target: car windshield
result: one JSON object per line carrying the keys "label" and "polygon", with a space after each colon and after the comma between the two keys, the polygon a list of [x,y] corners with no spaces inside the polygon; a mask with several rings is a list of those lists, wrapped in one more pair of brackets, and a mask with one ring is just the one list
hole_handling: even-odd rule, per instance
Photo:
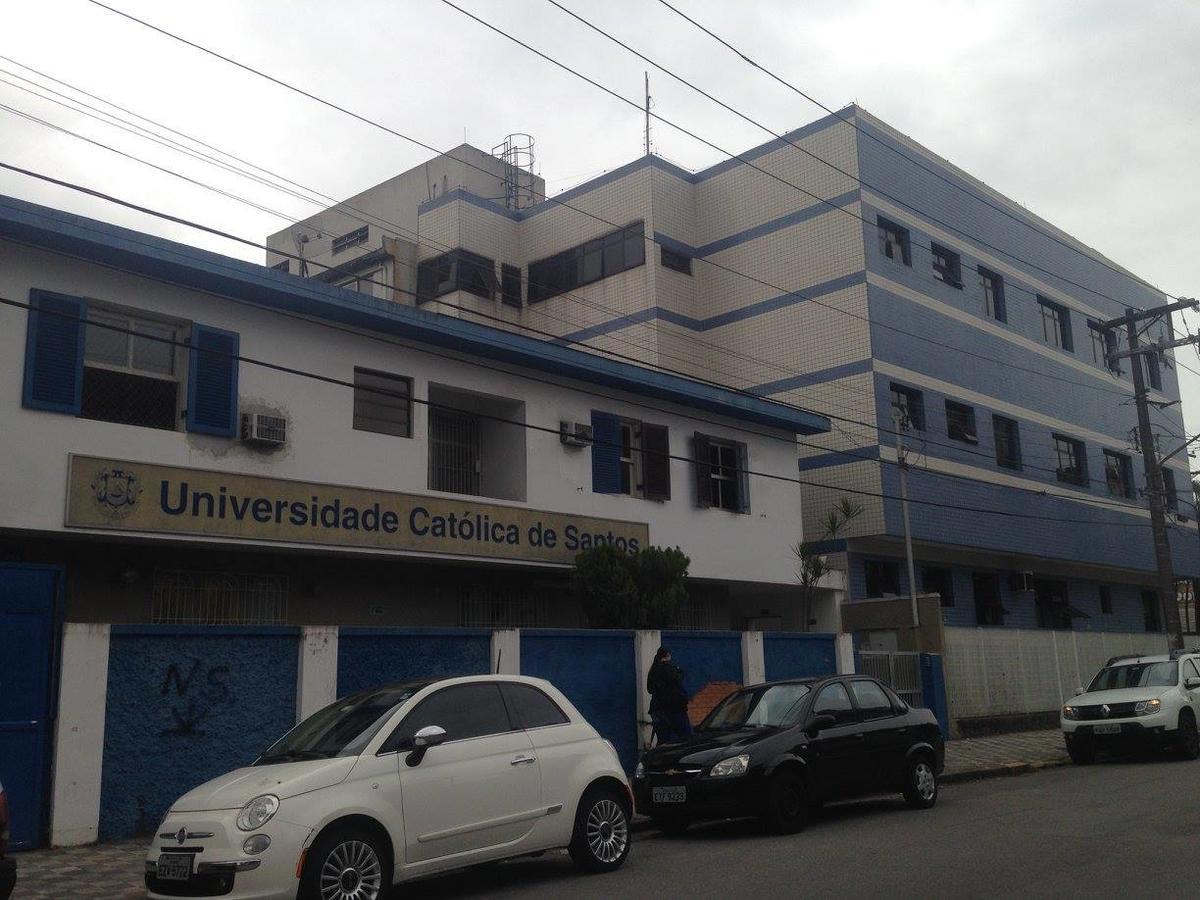
{"label": "car windshield", "polygon": [[1174,661],[1164,662],[1122,664],[1106,667],[1097,674],[1088,688],[1088,692],[1128,688],[1151,687],[1173,687],[1178,681],[1178,663]]}
{"label": "car windshield", "polygon": [[709,715],[700,726],[701,730],[725,730],[747,727],[777,727],[795,724],[798,718],[803,699],[811,692],[808,684],[790,683],[764,686],[737,691],[724,699]]}
{"label": "car windshield", "polygon": [[342,699],[322,709],[302,722],[269,748],[254,764],[259,765],[357,755],[385,723],[396,708],[426,686],[430,682],[412,682],[364,691]]}

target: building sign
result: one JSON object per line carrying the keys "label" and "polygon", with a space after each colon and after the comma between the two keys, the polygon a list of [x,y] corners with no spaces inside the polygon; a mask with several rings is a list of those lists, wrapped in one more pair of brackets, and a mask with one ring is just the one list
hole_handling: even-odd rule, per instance
{"label": "building sign", "polygon": [[275,541],[570,564],[577,552],[606,542],[633,552],[649,544],[647,524],[586,517],[438,497],[377,491],[257,476],[70,455],[66,526],[264,541]]}

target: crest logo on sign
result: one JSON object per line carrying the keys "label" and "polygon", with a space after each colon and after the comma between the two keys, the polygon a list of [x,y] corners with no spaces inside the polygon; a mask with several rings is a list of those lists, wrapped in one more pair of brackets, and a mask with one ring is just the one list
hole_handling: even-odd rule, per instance
{"label": "crest logo on sign", "polygon": [[139,478],[130,470],[115,468],[97,470],[91,485],[97,503],[106,514],[114,518],[119,518],[129,513],[135,505],[142,491]]}

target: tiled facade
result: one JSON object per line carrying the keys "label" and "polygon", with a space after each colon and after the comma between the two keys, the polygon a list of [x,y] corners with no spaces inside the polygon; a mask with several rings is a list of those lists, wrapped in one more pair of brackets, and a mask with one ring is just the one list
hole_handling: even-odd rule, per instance
{"label": "tiled facade", "polygon": [[[902,533],[890,389],[894,382],[923,394],[925,427],[906,436],[917,463],[909,482],[913,503],[912,522],[918,560],[954,566],[957,604],[945,610],[946,624],[974,624],[973,571],[996,572],[1006,592],[1013,572],[1066,581],[1076,629],[1138,630],[1144,627],[1141,591],[1153,586],[1153,558],[1141,465],[1128,436],[1136,422],[1128,360],[1119,378],[1095,360],[1087,324],[1168,300],[1091,250],[858,108],[849,108],[696,174],[649,155],[524,210],[510,210],[463,187],[419,204],[420,259],[458,246],[522,268],[527,292],[529,264],[638,220],[657,244],[691,257],[690,276],[660,264],[660,247],[647,242],[646,264],[519,309],[459,291],[427,304],[441,312],[539,330],[596,352],[617,354],[813,409],[834,418],[831,432],[799,441],[806,537],[819,537],[819,524],[835,500],[847,495],[864,508],[847,533],[852,601],[866,597],[861,561],[871,552],[899,559]],[[1172,463],[1183,520],[1171,519],[1174,562],[1180,577],[1200,574],[1200,553],[1185,461]],[[1056,475],[1055,433],[1085,442],[1087,484],[1065,484]],[[1017,422],[1022,449],[1019,469],[997,465],[993,415]],[[1046,342],[1040,297],[1067,310],[1074,347],[1068,351]],[[1126,454],[1133,472],[1133,497],[1109,497],[1103,450]],[[948,435],[946,401],[970,406],[975,414],[975,442],[958,441]],[[909,232],[908,263],[884,255],[877,224],[881,217]],[[1004,280],[1004,320],[988,314],[978,273],[981,266]],[[1036,626],[1032,598],[1025,593],[1002,597],[1008,626]],[[934,277],[933,244],[959,256],[961,288]],[[1152,414],[1166,445],[1184,430],[1177,402]],[[1176,373],[1166,366],[1155,399],[1167,404],[1180,399]],[[1113,595],[1113,613],[1098,612],[1100,585]]]}

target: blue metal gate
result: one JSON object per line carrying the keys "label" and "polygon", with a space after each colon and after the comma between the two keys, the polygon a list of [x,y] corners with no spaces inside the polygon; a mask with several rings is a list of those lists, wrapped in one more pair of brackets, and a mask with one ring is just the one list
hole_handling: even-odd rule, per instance
{"label": "blue metal gate", "polygon": [[54,567],[0,564],[0,779],[9,798],[11,823],[10,847],[24,850],[39,845],[43,836],[47,788],[48,755],[54,715],[53,674],[56,655],[56,621],[61,571]]}

